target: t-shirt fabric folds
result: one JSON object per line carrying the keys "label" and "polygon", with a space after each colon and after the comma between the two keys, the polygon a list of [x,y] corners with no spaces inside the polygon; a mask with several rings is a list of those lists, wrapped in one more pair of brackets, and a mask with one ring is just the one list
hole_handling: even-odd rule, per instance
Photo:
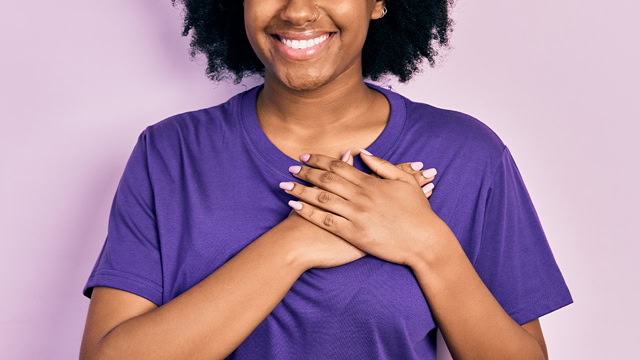
{"label": "t-shirt fabric folds", "polygon": [[[286,218],[290,211],[287,201],[297,199],[278,188],[280,181],[291,181],[314,186],[288,173],[289,165],[305,165],[281,152],[263,132],[256,114],[256,98],[265,85],[261,84],[233,96],[221,104],[174,115],[148,126],[140,133],[126,165],[112,202],[106,238],[82,293],[90,299],[94,286],[106,286],[137,294],[161,307],[208,276],[257,238]],[[509,315],[520,325],[573,303],[573,299],[555,259],[529,194],[510,150],[488,126],[470,115],[413,101],[389,89],[367,82],[367,86],[384,94],[391,106],[389,121],[380,135],[366,150],[393,163],[422,161],[426,168],[434,167],[438,170],[430,203],[433,210],[453,231],[481,279]],[[410,267],[367,256],[337,267],[307,270],[297,280],[279,304],[227,359],[290,359],[435,359],[437,323]],[[368,174],[372,174],[358,154],[354,159],[354,167]]]}

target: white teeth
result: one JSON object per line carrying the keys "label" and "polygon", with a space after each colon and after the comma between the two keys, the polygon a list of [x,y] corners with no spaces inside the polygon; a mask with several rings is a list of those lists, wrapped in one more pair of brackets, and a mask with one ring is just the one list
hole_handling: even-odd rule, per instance
{"label": "white teeth", "polygon": [[304,49],[309,47],[314,46],[328,39],[329,35],[325,34],[316,38],[307,40],[289,40],[291,39],[280,38],[280,41],[289,47],[296,49]]}

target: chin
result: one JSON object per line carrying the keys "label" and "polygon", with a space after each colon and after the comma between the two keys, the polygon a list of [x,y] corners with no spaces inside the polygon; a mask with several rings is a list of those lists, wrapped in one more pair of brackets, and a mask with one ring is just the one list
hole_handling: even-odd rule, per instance
{"label": "chin", "polygon": [[313,90],[318,88],[330,81],[330,77],[317,71],[285,71],[279,74],[278,76],[281,82],[290,89],[302,91],[303,90]]}

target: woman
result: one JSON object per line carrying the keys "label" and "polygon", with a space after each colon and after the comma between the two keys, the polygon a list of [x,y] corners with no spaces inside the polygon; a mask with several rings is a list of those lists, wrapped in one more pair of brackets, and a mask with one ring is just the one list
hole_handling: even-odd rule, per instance
{"label": "woman", "polygon": [[[139,137],[118,186],[111,211],[107,238],[83,292],[91,300],[81,351],[81,358],[237,359],[435,359],[436,329],[440,328],[453,358],[548,358],[538,317],[574,302],[547,242],[530,198],[510,151],[493,131],[474,117],[410,100],[390,90],[364,81],[387,73],[407,82],[423,58],[433,61],[432,39],[445,46],[451,23],[447,1],[301,0],[186,1],[185,35],[193,28],[192,55],[201,50],[209,57],[208,72],[215,81],[234,73],[237,81],[248,74],[264,75],[264,83],[234,96],[222,104],[173,116],[145,128]],[[429,163],[426,174],[419,169]]]}

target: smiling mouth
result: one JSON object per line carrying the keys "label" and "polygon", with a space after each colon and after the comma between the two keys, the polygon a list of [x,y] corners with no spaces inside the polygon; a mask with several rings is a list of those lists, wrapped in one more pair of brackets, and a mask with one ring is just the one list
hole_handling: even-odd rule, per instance
{"label": "smiling mouth", "polygon": [[289,39],[285,37],[280,36],[276,34],[271,35],[274,39],[285,45],[287,47],[291,49],[302,50],[314,47],[327,41],[336,32],[330,32],[321,35],[317,37],[309,39]]}

